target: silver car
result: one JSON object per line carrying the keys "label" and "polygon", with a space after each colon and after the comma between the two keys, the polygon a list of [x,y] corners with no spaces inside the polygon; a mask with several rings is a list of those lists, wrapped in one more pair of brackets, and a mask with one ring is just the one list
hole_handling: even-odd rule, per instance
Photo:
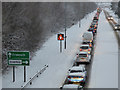
{"label": "silver car", "polygon": [[87,64],[90,63],[91,59],[91,55],[86,52],[79,52],[79,54],[77,54],[77,57],[75,63],[83,63]]}

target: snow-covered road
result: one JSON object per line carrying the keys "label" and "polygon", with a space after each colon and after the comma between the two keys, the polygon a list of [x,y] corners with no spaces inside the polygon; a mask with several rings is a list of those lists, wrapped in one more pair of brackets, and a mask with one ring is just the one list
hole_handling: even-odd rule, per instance
{"label": "snow-covered road", "polygon": [[116,37],[113,30],[111,26],[106,19],[104,14],[103,11],[100,15],[99,23],[98,27],[98,31],[96,39],[96,44],[95,53],[94,55],[92,67],[90,80],[88,88],[118,88],[118,45]]}

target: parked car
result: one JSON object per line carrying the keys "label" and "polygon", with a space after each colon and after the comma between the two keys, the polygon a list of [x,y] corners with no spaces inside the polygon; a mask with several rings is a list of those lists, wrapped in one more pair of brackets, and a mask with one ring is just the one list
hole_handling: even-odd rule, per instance
{"label": "parked car", "polygon": [[91,54],[92,50],[89,46],[89,45],[82,44],[81,46],[80,44],[80,51],[83,51],[89,53],[87,54]]}
{"label": "parked car", "polygon": [[76,57],[75,63],[78,64],[82,63],[89,64],[91,61],[91,55],[86,52],[79,52],[79,54],[77,54],[77,59]]}

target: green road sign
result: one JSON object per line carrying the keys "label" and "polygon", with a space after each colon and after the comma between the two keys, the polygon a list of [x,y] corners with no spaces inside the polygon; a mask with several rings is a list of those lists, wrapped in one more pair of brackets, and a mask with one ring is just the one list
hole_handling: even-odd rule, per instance
{"label": "green road sign", "polygon": [[21,52],[15,51],[11,51],[7,52],[8,65],[16,66],[17,65],[25,66],[29,66],[30,62],[29,61],[29,52],[23,52],[19,51]]}

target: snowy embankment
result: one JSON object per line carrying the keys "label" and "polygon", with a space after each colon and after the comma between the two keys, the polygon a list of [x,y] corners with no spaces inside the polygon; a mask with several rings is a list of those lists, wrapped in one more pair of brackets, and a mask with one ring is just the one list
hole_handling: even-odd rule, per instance
{"label": "snowy embankment", "polygon": [[96,45],[95,52],[93,60],[93,64],[92,67],[90,80],[88,88],[118,88],[118,45],[116,37],[114,33],[114,30],[113,29],[109,23],[106,19],[104,14],[103,11],[100,15],[99,23],[98,27],[98,31],[96,39]]}
{"label": "snowy embankment", "polygon": [[[66,76],[69,68],[73,65],[73,58],[75,57],[76,53],[79,49],[78,49],[82,40],[82,34],[88,29],[91,22],[96,11],[94,11],[86,16],[86,18],[82,19],[81,22],[81,26],[79,29],[79,24],[77,24],[68,29],[67,30],[67,48],[65,51],[64,46],[64,42],[62,43],[63,45],[63,51],[61,54],[59,51],[59,46],[60,42],[57,39],[57,35],[54,35],[46,41],[42,48],[36,52],[36,54],[31,62],[30,66],[27,67],[27,81],[31,77],[46,64],[50,65],[49,66],[41,75],[32,82],[32,85],[29,85],[25,87],[28,88],[59,88],[62,84],[63,83]],[[12,80],[12,69],[9,71],[4,75],[3,76],[3,88],[21,88],[21,86],[25,84],[23,81],[23,67],[17,67],[16,70],[16,82],[13,83]],[[60,32],[63,33],[65,32]]]}
{"label": "snowy embankment", "polygon": [[[107,8],[104,10],[108,11],[109,14],[113,16],[115,22],[118,23],[118,15],[115,14],[115,12]],[[119,39],[120,37],[120,31],[117,31],[119,35]]]}

